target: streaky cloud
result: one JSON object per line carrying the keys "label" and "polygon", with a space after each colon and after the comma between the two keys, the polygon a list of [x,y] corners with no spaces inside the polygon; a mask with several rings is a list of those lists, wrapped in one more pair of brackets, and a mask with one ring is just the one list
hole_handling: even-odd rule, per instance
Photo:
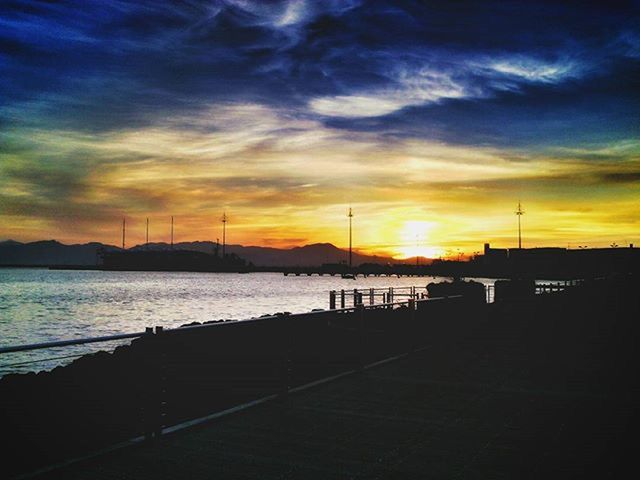
{"label": "streaky cloud", "polygon": [[394,84],[389,87],[368,92],[317,98],[311,100],[309,106],[312,111],[321,115],[350,118],[383,116],[411,105],[424,105],[446,99],[469,97],[473,95],[461,84],[457,82],[446,73],[434,71],[424,68],[415,72],[401,71],[394,80]]}
{"label": "streaky cloud", "polygon": [[358,91],[348,94],[312,98],[309,103],[309,108],[316,113],[327,116],[349,118],[384,116],[410,106],[423,106],[453,99],[479,99],[491,97],[497,91],[504,90],[519,91],[522,84],[537,83],[560,83],[569,79],[579,78],[585,74],[576,61],[563,61],[545,62],[534,57],[523,55],[507,57],[476,57],[459,56],[448,59],[445,52],[432,52],[427,56],[413,55],[407,56],[386,53],[384,57],[387,61],[381,63],[380,70],[387,68],[388,85],[370,90]]}

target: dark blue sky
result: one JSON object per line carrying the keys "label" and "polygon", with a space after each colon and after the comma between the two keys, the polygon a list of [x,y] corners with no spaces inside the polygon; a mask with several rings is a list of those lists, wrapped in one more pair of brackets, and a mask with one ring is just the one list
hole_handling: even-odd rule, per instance
{"label": "dark blue sky", "polygon": [[[3,122],[40,122],[93,131],[153,123],[157,117],[191,111],[214,101],[248,101],[290,108],[342,129],[365,130],[404,136],[433,137],[453,142],[538,145],[629,137],[637,129],[640,53],[638,2],[447,2],[334,0],[330,1],[208,1],[204,2],[8,1],[0,6],[0,55]],[[16,113],[26,102],[32,110]]]}
{"label": "dark blue sky", "polygon": [[[236,129],[255,133],[251,149],[270,149],[289,133],[325,132],[334,139],[335,150],[366,144],[378,152],[396,144],[401,153],[414,141],[451,147],[492,149],[505,161],[516,162],[553,158],[589,165],[589,161],[625,164],[622,171],[604,172],[601,179],[612,173],[636,179],[640,101],[640,2],[393,1],[329,0],[89,1],[4,0],[0,5],[0,123],[5,182],[23,183],[33,199],[5,187],[0,193],[12,215],[29,216],[30,209],[71,201],[94,184],[88,179],[106,164],[126,164],[146,159],[162,165],[162,154],[138,148],[112,153],[117,137],[150,130],[203,136],[226,132],[227,117],[237,120]],[[269,117],[267,133],[256,126],[256,116],[244,121],[232,108],[250,105]],[[260,171],[252,164],[254,179],[274,178],[274,189],[288,184],[270,170]],[[219,156],[206,157],[218,168]],[[238,179],[218,186],[236,186]]]}

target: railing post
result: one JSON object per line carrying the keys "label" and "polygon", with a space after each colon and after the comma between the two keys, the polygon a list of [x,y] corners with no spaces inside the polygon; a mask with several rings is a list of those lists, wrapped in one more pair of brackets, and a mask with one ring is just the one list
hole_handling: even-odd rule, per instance
{"label": "railing post", "polygon": [[370,301],[370,305],[374,305],[375,302],[374,297],[374,289],[372,288],[370,288],[369,293]]}
{"label": "railing post", "polygon": [[341,289],[341,299],[340,301],[341,309],[344,309],[345,307],[345,293],[344,289]]}
{"label": "railing post", "polygon": [[163,327],[155,327],[155,330],[149,327],[145,329],[145,336],[147,343],[147,355],[148,361],[146,377],[146,387],[143,401],[144,421],[144,434],[145,440],[150,441],[159,437],[162,431],[163,408],[165,397],[165,378],[164,365],[165,361],[162,335],[163,331]]}
{"label": "railing post", "polygon": [[358,346],[359,356],[358,369],[363,372],[366,360],[365,347],[365,309],[363,304],[358,304],[356,308],[357,319],[358,323],[358,340],[359,344]]}
{"label": "railing post", "polygon": [[389,287],[388,299],[388,303],[392,303],[394,300],[394,296],[393,287]]}
{"label": "railing post", "polygon": [[162,326],[155,326],[155,343],[157,351],[156,359],[157,379],[158,380],[156,392],[157,397],[154,403],[156,410],[154,417],[154,437],[158,438],[161,436],[163,424],[163,418],[166,413],[166,354],[164,346],[164,330]]}
{"label": "railing post", "polygon": [[286,397],[289,392],[291,381],[291,353],[293,330],[292,332],[293,324],[286,316],[281,319],[282,323],[282,330],[280,336],[283,342],[281,345],[280,386],[279,396]]}
{"label": "railing post", "polygon": [[409,316],[409,324],[408,328],[409,336],[409,353],[413,353],[416,349],[417,335],[416,312],[416,299],[412,298],[408,300]]}
{"label": "railing post", "polygon": [[[155,397],[154,393],[156,388],[155,373],[152,367],[146,372],[143,384],[145,385],[144,394],[142,400],[143,424],[143,432],[145,440],[150,442],[153,438],[154,428],[154,410]],[[150,350],[148,357],[152,366],[155,357],[155,346],[153,337],[154,333],[152,327],[146,327],[144,336],[145,342]]]}
{"label": "railing post", "polygon": [[336,291],[331,289],[329,297],[329,306],[330,310],[335,310],[336,308]]}
{"label": "railing post", "polygon": [[354,289],[353,292],[353,305],[354,307],[358,305],[358,289]]}

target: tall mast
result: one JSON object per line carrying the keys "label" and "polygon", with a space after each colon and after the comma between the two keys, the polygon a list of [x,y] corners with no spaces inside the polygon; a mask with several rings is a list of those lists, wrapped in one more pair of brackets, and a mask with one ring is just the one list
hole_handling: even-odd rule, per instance
{"label": "tall mast", "polygon": [[521,216],[525,213],[522,209],[520,200],[518,203],[518,208],[516,212],[514,213],[517,215],[518,219],[518,248],[520,249],[522,248],[521,227]]}
{"label": "tall mast", "polygon": [[223,215],[221,220],[223,225],[223,233],[222,254],[222,258],[225,258],[226,252],[226,224],[228,220],[226,213],[227,212],[223,212]]}
{"label": "tall mast", "polygon": [[171,249],[173,249],[174,239],[174,218],[175,217],[171,216],[171,234],[170,241]]}
{"label": "tall mast", "polygon": [[124,251],[125,247],[125,238],[126,226],[126,222],[125,217],[123,217],[122,224],[122,248]]}
{"label": "tall mast", "polygon": [[149,242],[149,219],[147,216],[146,221],[146,234],[145,239],[146,239],[145,243],[148,244]]}
{"label": "tall mast", "polygon": [[352,209],[350,206],[348,214],[349,222],[349,267],[352,268],[352,222],[353,214]]}

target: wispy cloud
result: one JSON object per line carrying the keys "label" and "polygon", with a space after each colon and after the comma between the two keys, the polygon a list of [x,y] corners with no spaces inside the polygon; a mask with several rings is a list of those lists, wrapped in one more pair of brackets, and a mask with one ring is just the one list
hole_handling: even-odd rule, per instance
{"label": "wispy cloud", "polygon": [[512,58],[489,61],[488,68],[500,74],[511,77],[531,82],[554,83],[558,83],[568,78],[575,78],[580,76],[581,72],[577,65],[573,62],[569,61],[545,62],[531,58],[523,57],[516,57]]}
{"label": "wispy cloud", "polygon": [[[452,99],[475,99],[486,98],[501,90],[518,90],[522,84],[539,83],[543,84],[558,83],[574,78],[579,78],[584,73],[577,63],[568,60],[548,62],[524,55],[505,57],[482,57],[478,58],[461,56],[445,59],[446,53],[431,52],[428,57],[413,54],[404,60],[402,54],[397,55],[398,59],[390,72],[385,74],[388,79],[387,85],[368,90],[356,91],[350,94],[319,97],[314,98],[308,103],[311,110],[322,115],[347,118],[372,117],[387,115],[411,106],[424,106]],[[388,68],[389,62],[385,61],[380,69]],[[385,58],[397,56],[389,54]]]}
{"label": "wispy cloud", "polygon": [[413,72],[403,70],[398,73],[390,86],[360,93],[315,98],[310,101],[309,105],[311,110],[322,115],[352,118],[359,117],[372,117],[390,114],[408,106],[433,103],[446,99],[470,97],[474,96],[470,89],[455,80],[449,74],[424,68]]}

